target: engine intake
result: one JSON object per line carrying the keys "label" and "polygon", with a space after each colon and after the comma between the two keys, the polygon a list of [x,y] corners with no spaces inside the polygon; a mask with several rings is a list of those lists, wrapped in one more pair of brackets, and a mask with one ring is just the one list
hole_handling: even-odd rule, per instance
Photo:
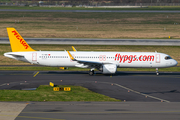
{"label": "engine intake", "polygon": [[117,65],[113,64],[106,64],[102,66],[102,70],[103,74],[115,74],[117,70]]}

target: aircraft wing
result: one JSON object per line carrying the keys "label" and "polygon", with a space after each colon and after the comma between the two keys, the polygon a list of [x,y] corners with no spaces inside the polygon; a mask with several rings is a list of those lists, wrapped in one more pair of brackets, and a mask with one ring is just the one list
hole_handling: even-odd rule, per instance
{"label": "aircraft wing", "polygon": [[72,61],[76,61],[80,64],[82,64],[80,66],[82,66],[83,63],[84,67],[85,66],[93,68],[95,67],[96,68],[100,68],[102,65],[107,64],[113,64],[109,62],[101,62],[91,61],[77,60],[73,57],[69,51],[67,51]]}
{"label": "aircraft wing", "polygon": [[98,65],[102,65],[104,63],[92,61],[87,61],[77,60],[78,63],[89,64],[89,65],[92,64]]}

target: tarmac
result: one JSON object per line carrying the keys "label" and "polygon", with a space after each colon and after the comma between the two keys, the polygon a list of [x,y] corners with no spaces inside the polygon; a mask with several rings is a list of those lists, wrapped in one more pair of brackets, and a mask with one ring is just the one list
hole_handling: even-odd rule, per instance
{"label": "tarmac", "polygon": [[142,102],[117,102],[119,103],[113,102],[46,102],[33,102],[27,105],[27,106],[19,115],[15,120],[27,120],[31,119],[38,120],[46,119],[53,120],[119,120],[123,119],[128,120],[177,120],[180,118],[180,103],[164,103],[158,102],[160,103],[154,102],[156,103]]}
{"label": "tarmac", "polygon": [[[172,46],[180,46],[180,40],[178,39],[104,39],[86,38],[53,38],[24,38],[28,43],[29,44],[59,44],[82,45],[153,45]],[[9,38],[0,38],[0,44],[9,44]]]}
{"label": "tarmac", "polygon": [[[87,120],[93,119],[97,120],[102,119],[106,120],[113,119],[139,119],[152,119],[157,120],[161,119],[170,120],[176,120],[180,118],[180,72],[160,72],[160,76],[156,76],[155,72],[126,72],[120,71],[115,75],[104,75],[98,72],[93,76],[89,76],[87,71],[40,71],[34,78],[34,75],[39,71],[0,71],[0,89],[22,90],[28,88],[36,88],[40,85],[47,85],[52,82],[58,85],[74,85],[81,86],[85,87],[94,92],[95,92],[118,99],[122,100],[124,102],[57,102],[16,102],[19,104],[23,104],[24,109],[18,110],[14,116],[18,115],[15,120],[27,120],[31,119],[40,120],[44,119],[55,120],[63,120],[61,119],[70,120],[74,120],[78,119],[82,120],[86,119]],[[4,114],[0,114],[0,119],[5,116],[10,117],[8,111],[6,115],[4,111]],[[16,105],[14,108],[12,104],[12,108],[16,109]],[[20,114],[17,115],[19,110]],[[10,118],[5,120],[11,120]],[[3,109],[2,105],[0,108]]]}
{"label": "tarmac", "polygon": [[0,120],[14,120],[21,112],[26,106],[27,104],[22,103],[18,103],[4,102],[0,102]]}
{"label": "tarmac", "polygon": [[[87,88],[95,92],[109,96],[118,99],[122,100],[124,102],[0,102],[0,120],[61,120],[101,120],[99,119],[107,120],[111,119],[112,120],[122,119],[131,120],[131,119],[136,120],[144,119],[149,120],[171,120],[180,120],[180,72],[160,72],[160,76],[156,76],[154,72],[119,72],[115,75],[111,76],[101,74],[97,72],[94,76],[89,76],[87,72],[73,72],[69,71],[65,72],[55,71],[41,71],[36,77],[32,77],[38,72],[36,71],[0,71],[0,89],[22,90],[28,88],[36,88],[42,84],[46,85],[50,82],[54,82],[55,84],[70,85],[79,85]],[[41,44],[41,40],[45,43],[53,42],[55,44],[69,44],[68,41],[72,44],[81,44],[79,43],[88,44],[92,43],[99,44],[103,44],[108,43],[108,45],[111,43],[115,45],[129,45],[129,43],[133,44],[142,45],[146,44],[151,45],[156,45],[162,43],[162,45],[180,45],[179,40],[167,40],[163,41],[159,40],[128,40],[97,40],[93,42],[93,40],[73,40],[73,41],[77,43],[72,43],[72,40],[65,40],[61,40],[62,43],[58,40],[49,40],[44,41],[44,38],[38,41],[37,39],[31,43],[34,44]],[[180,11],[155,10],[151,11],[147,10],[20,10],[0,9],[0,11],[23,12],[108,12],[131,13],[180,13]],[[4,43],[1,40],[1,44],[8,44],[10,43]],[[150,43],[155,42],[152,44]]]}

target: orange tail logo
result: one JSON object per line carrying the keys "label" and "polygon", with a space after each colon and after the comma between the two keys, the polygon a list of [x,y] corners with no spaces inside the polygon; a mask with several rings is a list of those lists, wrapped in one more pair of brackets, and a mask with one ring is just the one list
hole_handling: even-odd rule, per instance
{"label": "orange tail logo", "polygon": [[29,47],[26,43],[24,39],[23,39],[15,30],[11,32],[14,33],[15,36],[25,48],[26,49]]}
{"label": "orange tail logo", "polygon": [[19,52],[32,51],[36,51],[32,49],[21,36],[16,30],[15,28],[7,28],[7,30],[11,46],[12,52]]}

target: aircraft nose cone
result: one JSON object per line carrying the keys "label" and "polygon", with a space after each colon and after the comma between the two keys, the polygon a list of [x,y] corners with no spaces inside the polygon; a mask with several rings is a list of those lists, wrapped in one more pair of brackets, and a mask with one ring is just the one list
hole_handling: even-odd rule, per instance
{"label": "aircraft nose cone", "polygon": [[174,62],[175,67],[178,63],[175,59]]}

